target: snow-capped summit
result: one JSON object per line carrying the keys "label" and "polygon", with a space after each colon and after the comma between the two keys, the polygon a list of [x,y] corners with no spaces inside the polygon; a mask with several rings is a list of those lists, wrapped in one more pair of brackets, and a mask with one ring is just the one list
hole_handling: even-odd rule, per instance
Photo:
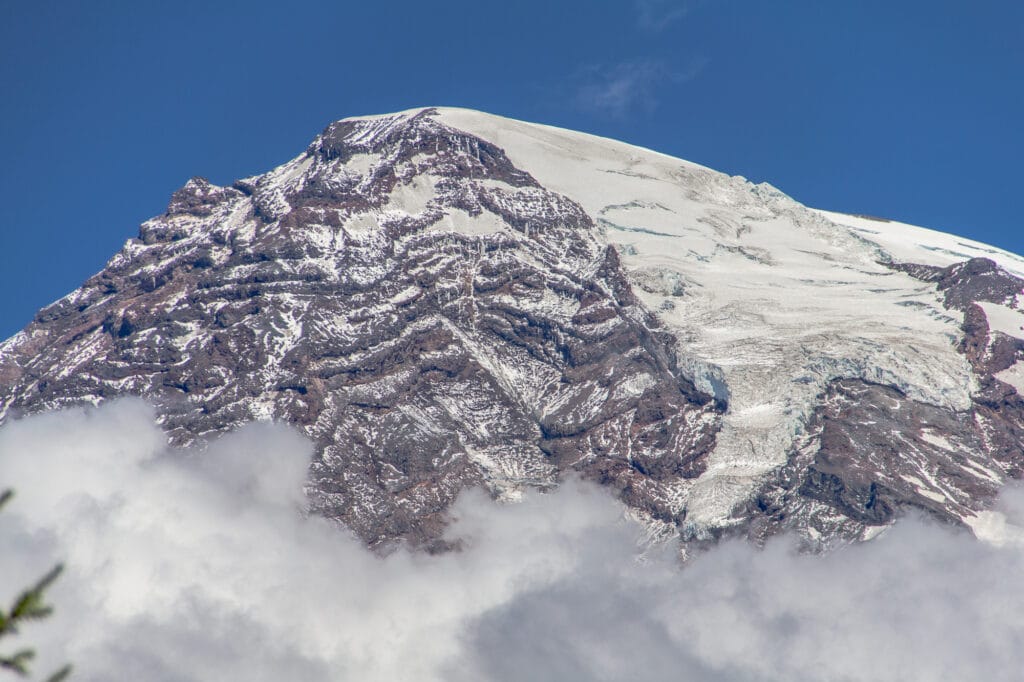
{"label": "snow-capped summit", "polygon": [[954,523],[987,529],[990,503],[1002,483],[1024,473],[1024,315],[1021,311],[1024,259],[975,242],[908,225],[809,209],[774,188],[620,142],[462,109],[432,108],[333,122],[300,156],[269,172],[221,188],[195,177],[84,287],[42,310],[26,329],[0,346],[0,415],[136,393],[156,403],[170,439],[180,443],[203,439],[253,419],[295,423],[318,444],[308,491],[313,509],[346,523],[371,545],[402,539],[438,547],[446,510],[460,489],[481,484],[499,498],[515,498],[525,486],[552,487],[570,470],[609,485],[659,535],[696,543],[728,533],[758,538],[793,528],[813,547],[872,536],[906,508],[918,508]]}

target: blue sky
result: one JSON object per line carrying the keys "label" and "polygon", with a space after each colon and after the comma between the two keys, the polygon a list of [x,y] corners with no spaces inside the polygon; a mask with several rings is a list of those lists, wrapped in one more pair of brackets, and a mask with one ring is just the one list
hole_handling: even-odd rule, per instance
{"label": "blue sky", "polygon": [[423,105],[464,106],[617,138],[774,185],[810,206],[890,217],[960,234],[1024,253],[1020,159],[1024,153],[1024,4],[1015,1],[821,0],[622,0],[614,2],[323,2],[62,2],[7,0],[0,4],[0,247],[0,339],[29,323],[34,311],[77,287],[109,258],[146,218],[162,212],[171,193],[195,174],[221,184],[266,170],[298,154],[329,121],[351,115],[388,112]]}

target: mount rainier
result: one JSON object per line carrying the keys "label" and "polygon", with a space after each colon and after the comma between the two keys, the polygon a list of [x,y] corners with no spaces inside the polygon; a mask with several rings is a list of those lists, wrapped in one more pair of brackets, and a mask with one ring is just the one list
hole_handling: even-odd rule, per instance
{"label": "mount rainier", "polygon": [[760,541],[784,531],[796,533],[810,550],[870,538],[912,508],[989,538],[999,525],[990,506],[1003,483],[1024,476],[1024,258],[969,240],[900,223],[809,209],[774,188],[616,141],[461,109],[433,108],[332,122],[298,157],[271,171],[221,187],[195,177],[173,195],[165,213],[146,222],[97,276],[39,313],[24,330],[0,345],[0,419],[133,394],[153,403],[170,442],[181,445],[200,443],[251,420],[292,423],[316,444],[306,491],[311,509],[349,527],[368,545],[384,549],[399,541],[441,552],[448,509],[461,490],[482,485],[498,500],[515,500],[527,487],[551,488],[573,472],[610,487],[656,538],[681,540],[684,551],[729,535]]}

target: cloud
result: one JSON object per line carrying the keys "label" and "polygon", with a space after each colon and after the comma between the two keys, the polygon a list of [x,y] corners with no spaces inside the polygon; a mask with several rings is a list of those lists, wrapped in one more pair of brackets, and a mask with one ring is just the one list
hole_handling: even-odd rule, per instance
{"label": "cloud", "polygon": [[[378,558],[332,523],[302,515],[301,487],[312,450],[308,442],[283,426],[253,425],[221,439],[202,451],[168,449],[148,407],[136,401],[119,401],[98,409],[74,410],[27,418],[0,428],[0,481],[17,489],[17,497],[0,517],[0,569],[4,586],[26,584],[60,558],[69,566],[51,594],[56,616],[24,631],[23,638],[40,648],[42,671],[67,659],[76,664],[76,680],[133,679],[177,682],[209,679],[418,681],[591,680],[908,680],[1015,679],[1024,662],[1024,550],[1020,545],[988,546],[963,533],[910,518],[872,542],[819,557],[798,555],[784,539],[758,551],[740,543],[722,545],[681,568],[670,548],[639,555],[640,531],[603,491],[571,480],[554,494],[528,494],[521,504],[499,506],[477,491],[463,494],[453,512],[452,536],[464,539],[465,551],[433,557],[401,551]],[[1024,523],[1024,495],[1008,492],[1002,512],[1010,524]]]}
{"label": "cloud", "polygon": [[637,14],[637,26],[646,31],[658,32],[687,16],[695,4],[693,0],[635,0],[634,4]]}
{"label": "cloud", "polygon": [[582,84],[576,89],[576,102],[583,108],[620,118],[637,110],[648,112],[656,108],[662,90],[667,87],[684,83],[696,77],[707,64],[706,60],[694,60],[684,71],[671,68],[663,61],[643,58],[626,61],[609,67],[590,67],[584,71],[581,78]]}

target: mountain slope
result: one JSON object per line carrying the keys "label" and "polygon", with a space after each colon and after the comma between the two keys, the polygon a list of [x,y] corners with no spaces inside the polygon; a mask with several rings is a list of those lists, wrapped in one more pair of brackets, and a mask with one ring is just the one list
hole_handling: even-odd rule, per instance
{"label": "mountain slope", "polygon": [[899,224],[810,210],[774,189],[622,143],[458,109],[428,109],[334,122],[297,158],[270,172],[221,188],[196,178],[175,193],[165,214],[147,222],[100,274],[39,314],[28,328],[0,346],[0,415],[137,393],[156,403],[171,440],[191,443],[257,418],[295,423],[318,443],[308,491],[313,509],[345,523],[373,546],[402,538],[434,549],[454,495],[467,486],[486,485],[497,497],[514,498],[524,486],[552,486],[571,470],[611,486],[656,532],[698,542],[735,532],[756,538],[793,528],[812,546],[869,537],[907,506],[953,522],[980,525],[1000,484],[1022,474],[1024,318],[1018,311],[1024,260],[982,245]]}

